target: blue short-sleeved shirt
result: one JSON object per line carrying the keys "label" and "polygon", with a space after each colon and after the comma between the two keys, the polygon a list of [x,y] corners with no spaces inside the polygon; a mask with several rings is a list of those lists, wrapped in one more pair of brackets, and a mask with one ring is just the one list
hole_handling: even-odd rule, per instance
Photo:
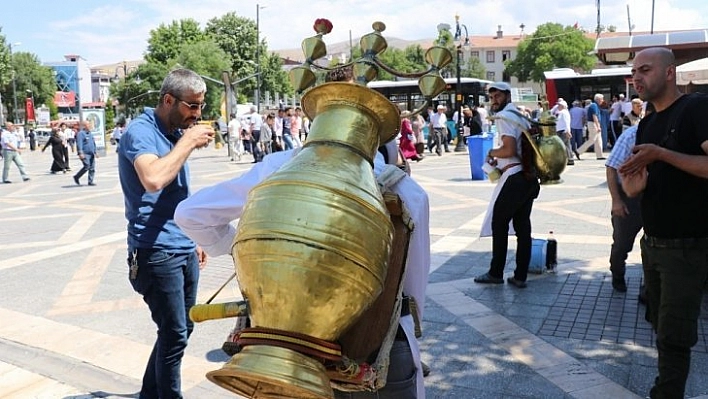
{"label": "blue short-sleeved shirt", "polygon": [[600,114],[600,110],[598,105],[594,102],[592,102],[588,108],[587,113],[587,122],[594,122],[593,115],[597,115],[599,121],[601,117]]}
{"label": "blue short-sleeved shirt", "polygon": [[153,154],[161,158],[170,152],[181,135],[181,131],[169,133],[158,121],[152,108],[145,108],[144,113],[131,122],[122,137],[118,151],[119,155],[119,176],[124,196],[126,218],[128,222],[128,246],[132,248],[147,248],[165,250],[180,253],[192,252],[195,248],[195,244],[181,230],[174,221],[174,213],[177,206],[181,201],[189,196],[189,169],[187,163],[183,165],[175,179],[160,191],[150,193],[145,190],[140,181],[134,166],[136,158],[145,154]]}

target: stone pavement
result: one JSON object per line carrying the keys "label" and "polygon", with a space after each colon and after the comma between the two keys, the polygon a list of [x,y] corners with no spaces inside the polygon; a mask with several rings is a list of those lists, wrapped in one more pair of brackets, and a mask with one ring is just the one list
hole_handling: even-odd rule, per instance
{"label": "stone pavement", "polygon": [[[432,262],[421,342],[423,359],[433,368],[426,380],[427,398],[645,398],[655,375],[656,356],[652,334],[636,299],[642,275],[637,247],[628,260],[628,292],[621,295],[612,291],[607,259],[611,237],[609,196],[604,181],[604,165],[590,154],[563,173],[564,184],[543,187],[532,214],[534,237],[544,237],[552,230],[559,244],[558,272],[530,276],[527,290],[505,285],[487,286],[472,283],[473,276],[485,272],[490,259],[491,239],[478,236],[493,185],[486,181],[471,181],[468,154],[452,153],[429,157],[413,165],[413,175],[430,195]],[[125,222],[114,152],[98,160],[97,187],[75,186],[70,175],[49,175],[50,153],[24,153],[32,182],[0,185],[3,255],[0,264],[0,392],[1,398],[134,398],[156,333],[146,308],[126,279]],[[204,379],[205,372],[219,368],[228,357],[219,350],[233,321],[223,320],[198,324],[190,341],[183,367],[185,398],[234,398],[228,392]],[[229,162],[225,150],[204,149],[193,154],[191,164],[194,189],[238,175],[250,167],[249,160]],[[701,316],[699,341],[694,350],[686,397],[708,397],[708,318]],[[200,281],[200,301],[205,301],[234,270],[230,257],[212,258]],[[234,284],[216,299],[227,302],[240,295]],[[515,239],[511,236],[507,273],[513,271]],[[13,167],[9,179],[19,181],[17,171]]]}

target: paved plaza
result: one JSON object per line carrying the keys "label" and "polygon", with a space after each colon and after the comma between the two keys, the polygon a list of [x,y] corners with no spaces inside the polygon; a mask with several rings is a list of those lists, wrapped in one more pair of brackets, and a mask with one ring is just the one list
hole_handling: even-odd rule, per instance
{"label": "paved plaza", "polygon": [[[552,230],[558,242],[559,265],[556,272],[529,276],[528,288],[521,290],[508,285],[477,285],[471,278],[486,271],[491,257],[491,239],[478,237],[493,185],[486,181],[472,181],[467,153],[445,153],[442,157],[430,156],[412,165],[414,178],[426,189],[430,197],[432,260],[421,342],[423,358],[433,370],[425,380],[428,398],[646,398],[655,376],[657,362],[652,333],[644,318],[645,307],[636,302],[642,277],[638,243],[628,259],[628,293],[620,294],[612,291],[608,260],[611,236],[609,195],[605,183],[605,165],[589,153],[563,174],[564,184],[543,187],[532,214],[534,237],[544,238]],[[32,181],[21,184],[16,167],[10,171],[11,184],[0,184],[1,241],[4,255],[0,259],[0,398],[134,398],[156,333],[145,304],[129,285],[126,272],[125,223],[115,153],[97,159],[96,187],[75,186],[70,174],[49,175],[50,153],[23,153]],[[186,398],[235,398],[229,392],[207,381],[204,374],[220,367],[228,358],[220,348],[234,321],[220,320],[197,324],[183,363],[183,387]],[[190,163],[194,190],[241,174],[251,166],[249,156],[238,162],[230,162],[224,150],[210,148],[194,152]],[[708,398],[708,316],[700,319],[699,341],[694,349],[687,391],[688,398]],[[205,302],[234,271],[231,259],[226,256],[211,259],[200,280],[200,302]],[[241,296],[233,283],[216,300],[229,301]],[[511,237],[506,273],[510,274],[514,266],[515,237]],[[72,153],[72,166],[76,172],[80,163]]]}

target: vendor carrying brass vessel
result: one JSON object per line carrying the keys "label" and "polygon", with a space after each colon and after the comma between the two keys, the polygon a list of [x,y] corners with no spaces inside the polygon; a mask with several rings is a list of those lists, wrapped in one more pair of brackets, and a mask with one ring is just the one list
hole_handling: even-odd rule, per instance
{"label": "vendor carrying brass vessel", "polygon": [[[386,49],[386,43],[380,32],[386,28],[383,23],[375,22],[374,31],[361,38],[362,58],[351,63],[358,84],[343,82],[327,83],[308,90],[301,100],[303,111],[312,121],[311,130],[301,151],[277,171],[251,190],[238,225],[233,250],[239,285],[248,305],[252,327],[241,330],[237,343],[242,348],[223,368],[208,373],[207,378],[225,389],[250,398],[333,398],[333,392],[323,364],[328,361],[341,362],[342,354],[336,341],[374,301],[384,288],[393,235],[393,227],[373,172],[374,157],[380,144],[394,139],[400,126],[399,109],[382,95],[364,86],[368,80],[375,78],[381,65],[376,55]],[[319,18],[314,25],[317,35],[302,42],[307,62],[291,71],[290,78],[297,91],[306,90],[315,83],[316,77],[310,69],[327,52],[321,36],[331,31],[331,22]],[[438,71],[452,59],[448,50],[434,47],[425,56],[433,65],[416,77],[424,77],[420,83],[425,95],[436,96],[446,87]]]}
{"label": "vendor carrying brass vessel", "polygon": [[[384,97],[364,87],[348,83],[328,83],[312,89],[302,99],[303,110],[314,119],[307,142],[298,155],[251,191],[238,226],[233,252],[240,286],[250,305],[252,325],[300,334],[324,341],[334,341],[381,292],[392,240],[392,227],[374,176],[372,165],[379,143],[389,141],[397,132],[399,117],[397,108]],[[241,395],[264,397],[268,394],[298,397],[331,397],[332,393],[324,368],[320,362],[291,349],[275,346],[254,345],[246,347],[221,369],[207,374],[210,380]]]}

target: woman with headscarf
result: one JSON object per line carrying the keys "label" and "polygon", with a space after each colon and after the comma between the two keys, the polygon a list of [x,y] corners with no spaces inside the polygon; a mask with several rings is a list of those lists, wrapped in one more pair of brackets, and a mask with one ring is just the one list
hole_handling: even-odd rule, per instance
{"label": "woman with headscarf", "polygon": [[48,140],[43,147],[41,151],[44,152],[48,145],[52,145],[52,153],[53,161],[50,170],[53,175],[60,171],[66,173],[68,168],[65,162],[64,157],[64,152],[66,144],[64,139],[59,135],[59,130],[56,128],[52,128],[52,133]]}
{"label": "woman with headscarf", "polygon": [[412,160],[419,161],[424,158],[416,150],[415,144],[416,142],[410,119],[411,111],[406,110],[401,113],[401,122],[399,147],[405,158]]}

